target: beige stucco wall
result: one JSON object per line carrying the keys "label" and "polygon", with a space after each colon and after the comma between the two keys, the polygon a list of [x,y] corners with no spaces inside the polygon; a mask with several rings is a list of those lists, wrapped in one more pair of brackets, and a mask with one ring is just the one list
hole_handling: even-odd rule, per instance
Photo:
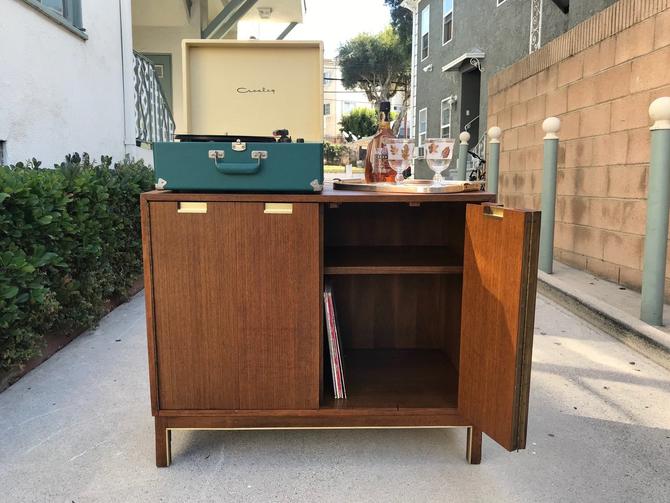
{"label": "beige stucco wall", "polygon": [[[141,17],[142,12],[136,12],[136,16],[133,20],[133,49],[139,53],[171,54],[172,68],[173,114],[177,133],[185,131],[183,124],[182,60],[182,51],[181,44],[183,39],[201,39],[201,23],[200,2],[193,2],[190,18],[184,9],[183,16],[176,19],[182,24],[175,23],[175,16],[173,12],[168,26],[157,26],[156,23],[162,20],[146,19]],[[237,36],[237,31],[234,27],[225,38],[234,40]],[[213,17],[218,11],[212,9],[211,16]]]}
{"label": "beige stucco wall", "polygon": [[[500,199],[507,206],[539,208],[542,185],[542,120],[549,115],[561,118],[555,237],[555,256],[558,260],[629,287],[640,289],[646,215],[646,202],[650,139],[648,106],[657,97],[670,95],[670,0],[621,0],[612,6],[523,60],[494,76],[489,83],[488,123],[503,128],[500,174]],[[670,278],[670,263],[665,274]]]}

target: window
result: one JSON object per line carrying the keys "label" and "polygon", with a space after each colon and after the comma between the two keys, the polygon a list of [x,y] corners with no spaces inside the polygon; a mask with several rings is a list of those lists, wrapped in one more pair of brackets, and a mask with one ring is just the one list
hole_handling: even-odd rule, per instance
{"label": "window", "polygon": [[421,13],[421,54],[421,58],[422,60],[426,59],[429,55],[429,33],[430,11],[430,5],[426,5]]}
{"label": "window", "polygon": [[425,142],[427,135],[427,108],[424,108],[419,111],[419,138],[418,145],[423,146]]}
{"label": "window", "polygon": [[2,140],[0,140],[0,166],[6,164],[6,141]]}
{"label": "window", "polygon": [[82,22],[81,0],[22,0],[69,30],[86,39]]}
{"label": "window", "polygon": [[506,0],[497,0],[497,6],[499,6],[503,4]]}
{"label": "window", "polygon": [[356,102],[345,101],[343,104],[343,112],[342,110],[343,115],[346,115],[351,113],[356,106]]}
{"label": "window", "polygon": [[451,41],[453,34],[453,0],[443,0],[443,39],[442,41],[443,45]]}
{"label": "window", "polygon": [[61,16],[75,27],[80,29],[82,28],[81,17],[81,0],[35,0],[43,5],[47,9]]}
{"label": "window", "polygon": [[450,102],[448,98],[441,101],[441,125],[440,136],[443,138],[451,138],[451,119],[452,107]]}
{"label": "window", "polygon": [[39,0],[45,7],[54,11],[60,14],[60,15],[64,15],[65,8],[63,0]]}
{"label": "window", "polygon": [[330,110],[331,104],[329,103],[323,105],[323,115],[325,116],[329,116],[330,114]]}
{"label": "window", "polygon": [[324,72],[323,77],[324,81],[324,85],[328,85],[330,82],[331,76],[330,72]]}

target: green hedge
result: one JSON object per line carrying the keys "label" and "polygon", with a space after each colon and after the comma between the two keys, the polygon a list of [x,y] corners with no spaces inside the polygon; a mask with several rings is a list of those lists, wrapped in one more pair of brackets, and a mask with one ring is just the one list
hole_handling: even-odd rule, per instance
{"label": "green hedge", "polygon": [[355,162],[355,154],[353,150],[349,148],[349,146],[345,144],[333,144],[325,141],[324,146],[324,158],[325,164],[334,165],[344,165],[349,162]]}
{"label": "green hedge", "polygon": [[6,370],[29,359],[40,352],[45,334],[83,329],[93,326],[104,312],[105,304],[109,299],[125,297],[131,284],[142,271],[139,194],[153,187],[153,171],[141,162],[122,162],[112,167],[110,157],[103,157],[100,163],[91,162],[88,155],[73,154],[54,169],[40,169],[40,163],[34,159],[28,163],[0,167],[0,370]]}

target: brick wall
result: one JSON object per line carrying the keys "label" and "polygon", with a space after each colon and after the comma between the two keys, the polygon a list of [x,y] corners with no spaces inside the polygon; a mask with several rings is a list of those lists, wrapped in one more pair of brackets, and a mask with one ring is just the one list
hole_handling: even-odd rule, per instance
{"label": "brick wall", "polygon": [[[560,261],[633,288],[640,289],[646,215],[647,182],[650,145],[648,106],[657,97],[670,95],[670,0],[622,0],[586,21],[531,55],[493,76],[489,81],[488,125],[499,125],[503,130],[499,188],[501,200],[507,206],[539,208],[542,178],[542,121],[549,116],[561,117],[555,238],[555,257]],[[666,281],[666,296],[670,296],[670,281]],[[670,263],[666,273],[670,278]]]}

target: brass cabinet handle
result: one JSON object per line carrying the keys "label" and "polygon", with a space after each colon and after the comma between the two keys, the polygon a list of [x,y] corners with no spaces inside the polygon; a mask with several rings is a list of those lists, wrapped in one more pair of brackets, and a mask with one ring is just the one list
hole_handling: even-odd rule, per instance
{"label": "brass cabinet handle", "polygon": [[292,214],[293,210],[293,203],[265,203],[264,208],[264,214],[275,214],[288,215]]}
{"label": "brass cabinet handle", "polygon": [[207,213],[207,202],[177,202],[177,212],[184,214],[203,214]]}
{"label": "brass cabinet handle", "polygon": [[484,205],[483,207],[485,216],[499,218],[504,218],[504,209],[502,206]]}

